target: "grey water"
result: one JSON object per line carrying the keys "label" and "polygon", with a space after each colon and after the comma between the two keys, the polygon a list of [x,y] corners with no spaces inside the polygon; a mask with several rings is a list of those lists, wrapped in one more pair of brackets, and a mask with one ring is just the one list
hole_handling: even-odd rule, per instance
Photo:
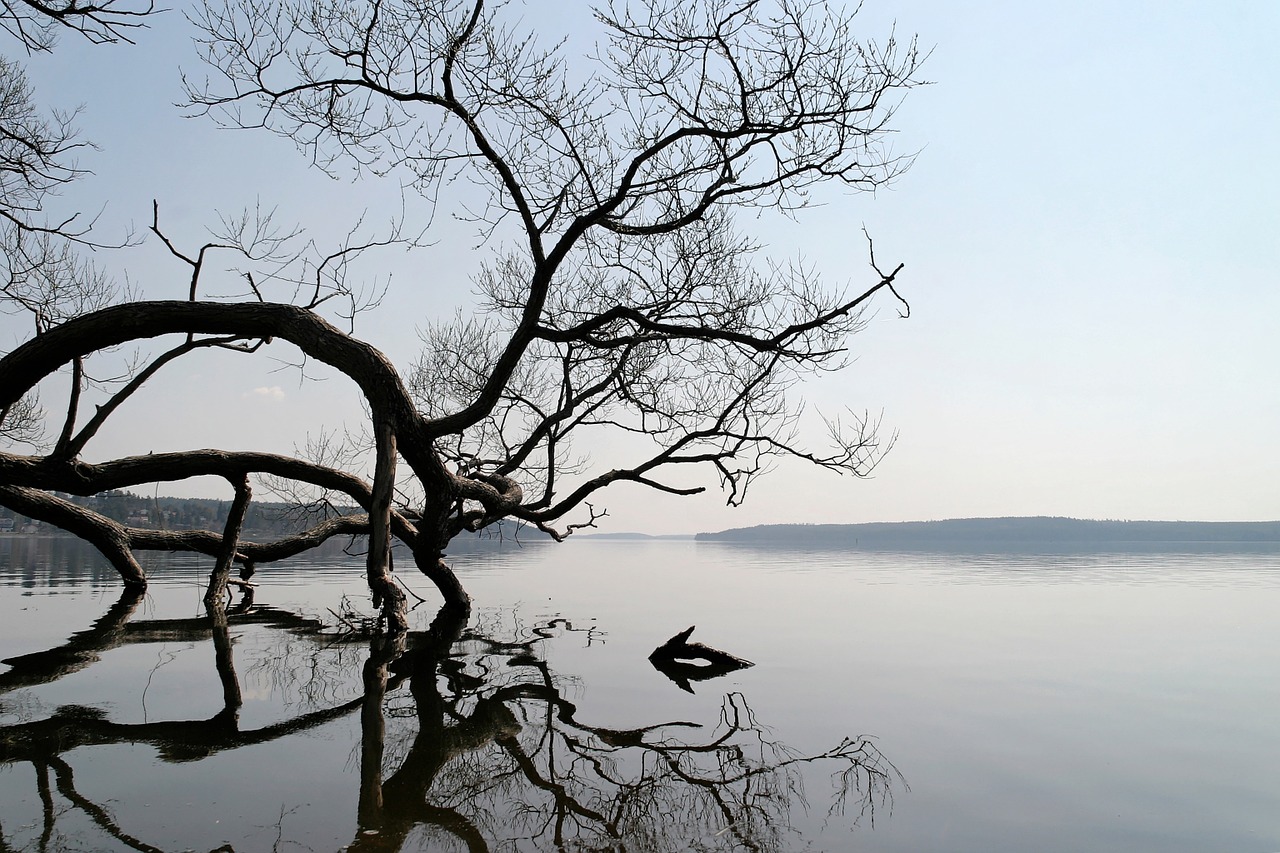
{"label": "grey water", "polygon": [[[427,582],[402,568],[402,580],[423,599],[406,649],[389,649],[352,628],[369,607],[359,561],[337,554],[261,567],[251,606],[232,607],[224,633],[212,627],[200,602],[210,561],[190,556],[156,559],[146,596],[130,602],[109,567],[68,540],[0,537],[0,846],[0,850],[467,850],[1280,851],[1280,554],[1232,549],[978,553],[793,550],[686,541],[577,541],[458,554],[453,562],[477,605],[466,626],[441,627]],[[648,652],[691,624],[695,639],[756,663],[748,669],[683,684],[653,668]]]}

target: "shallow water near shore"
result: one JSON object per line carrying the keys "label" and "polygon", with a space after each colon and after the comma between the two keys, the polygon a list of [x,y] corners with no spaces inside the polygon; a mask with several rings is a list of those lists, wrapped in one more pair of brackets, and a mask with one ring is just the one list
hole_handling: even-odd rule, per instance
{"label": "shallow water near shore", "polygon": [[[1263,551],[1002,553],[800,551],[685,541],[577,541],[458,554],[453,562],[477,605],[465,626],[438,620],[426,581],[402,568],[403,580],[423,598],[403,650],[348,630],[368,607],[360,561],[338,554],[261,568],[251,607],[233,606],[224,631],[210,622],[200,601],[211,561],[188,556],[155,560],[146,596],[130,601],[109,568],[67,539],[0,539],[0,657],[12,662],[0,670],[0,850],[626,850],[1279,851],[1280,834],[1280,555]],[[726,676],[682,683],[660,672],[646,659],[655,646],[692,624],[695,639],[756,663]]]}

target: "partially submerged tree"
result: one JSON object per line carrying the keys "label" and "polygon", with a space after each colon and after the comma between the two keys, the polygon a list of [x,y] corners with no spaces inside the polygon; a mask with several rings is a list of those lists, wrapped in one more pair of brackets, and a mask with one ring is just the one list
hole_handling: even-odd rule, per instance
{"label": "partially submerged tree", "polygon": [[[467,608],[468,597],[442,557],[451,538],[511,519],[560,538],[597,520],[596,493],[620,481],[680,495],[703,491],[663,472],[688,465],[714,469],[733,505],[776,457],[795,457],[827,469],[865,476],[886,448],[871,419],[830,420],[832,447],[818,452],[800,443],[792,386],[806,374],[843,367],[846,342],[876,294],[894,291],[897,268],[876,266],[867,285],[848,291],[827,287],[804,267],[770,265],[734,226],[734,212],[756,208],[800,212],[816,185],[835,182],[860,191],[882,186],[909,164],[885,142],[894,108],[918,71],[915,44],[859,42],[844,11],[821,2],[649,0],[596,12],[601,37],[595,57],[575,65],[563,47],[542,50],[512,10],[482,1],[232,0],[194,14],[209,78],[187,78],[191,109],[235,128],[264,128],[290,138],[321,169],[398,176],[434,208],[462,178],[484,196],[458,198],[458,212],[474,219],[489,249],[473,278],[480,301],[424,331],[424,350],[405,380],[376,348],[347,330],[363,304],[346,265],[372,242],[354,243],[312,259],[286,253],[283,239],[262,220],[231,221],[217,240],[191,253],[165,239],[157,216],[153,229],[186,268],[186,299],[93,306],[45,327],[0,360],[0,425],[19,414],[32,389],[56,374],[69,372],[71,391],[56,441],[39,454],[0,454],[0,503],[73,532],[98,546],[131,586],[146,583],[135,549],[197,550],[218,557],[208,595],[220,599],[231,569],[295,554],[337,534],[368,534],[368,581],[392,631],[406,628],[405,598],[390,574],[390,544],[398,539],[454,608]],[[112,416],[155,372],[198,349],[223,348],[250,354],[285,342],[355,380],[369,408],[366,454],[316,456],[196,450],[87,463],[81,452]],[[226,478],[237,496],[223,531],[163,531],[128,528],[61,497],[206,475]],[[254,477],[340,496],[363,512],[320,518],[302,534],[267,543],[243,541],[239,531]],[[158,349],[84,412],[87,361],[104,350],[153,343]],[[227,250],[271,268],[268,276],[245,272],[245,298],[231,302],[206,299],[207,257]],[[635,458],[607,470],[586,470],[571,452],[571,439],[600,431],[631,436]]]}

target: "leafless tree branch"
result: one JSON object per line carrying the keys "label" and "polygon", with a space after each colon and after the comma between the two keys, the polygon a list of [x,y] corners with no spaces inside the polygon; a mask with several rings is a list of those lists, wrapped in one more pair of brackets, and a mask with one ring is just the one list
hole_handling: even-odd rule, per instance
{"label": "leafless tree branch", "polygon": [[[32,506],[38,489],[84,490],[212,473],[239,485],[251,473],[313,510],[312,531],[349,516],[336,500],[354,500],[370,533],[367,575],[392,630],[405,628],[405,598],[390,574],[389,540],[399,538],[452,606],[465,609],[469,600],[442,557],[451,539],[510,519],[561,539],[602,519],[597,494],[620,481],[678,496],[706,489],[680,470],[706,471],[734,505],[782,457],[856,477],[868,476],[894,439],[880,436],[880,418],[850,413],[826,421],[831,447],[815,450],[807,440],[797,388],[807,377],[847,367],[849,344],[879,299],[892,298],[904,317],[911,311],[898,283],[904,266],[881,264],[868,235],[870,273],[834,288],[804,262],[775,262],[735,224],[735,213],[760,208],[800,217],[815,187],[832,183],[860,193],[890,184],[912,161],[891,145],[893,116],[904,94],[918,84],[922,56],[913,40],[859,38],[851,11],[822,0],[634,0],[597,11],[595,55],[575,58],[568,42],[542,43],[513,8],[478,0],[205,0],[190,13],[205,71],[185,76],[188,112],[238,129],[265,129],[291,139],[320,170],[395,181],[433,216],[438,205],[473,223],[485,252],[471,281],[477,301],[443,322],[424,322],[422,355],[403,377],[377,347],[354,336],[354,317],[378,305],[383,291],[361,280],[356,259],[385,246],[423,247],[423,234],[402,233],[403,216],[372,235],[361,218],[341,244],[321,250],[260,206],[222,219],[211,240],[193,251],[163,232],[156,206],[150,228],[182,271],[182,300],[124,300],[93,272],[53,253],[31,268],[60,270],[56,277],[11,274],[4,305],[36,317],[34,335],[0,359],[0,433],[30,438],[41,382],[69,372],[72,388],[53,452],[46,456],[0,455],[0,494]],[[367,427],[296,458],[205,450],[89,465],[80,458],[87,445],[160,369],[200,349],[219,348],[254,354],[267,347],[300,365],[320,361],[356,382],[366,406]],[[75,175],[71,125],[37,117],[19,77],[9,74],[18,142],[4,158],[33,165],[0,203],[14,218],[37,206],[42,191]],[[59,507],[69,523],[117,553],[122,573],[137,581],[117,530]],[[123,345],[141,353],[113,385],[88,369],[89,359]],[[611,465],[596,464],[578,450],[600,437],[620,447]],[[423,264],[418,286],[458,287]],[[83,21],[106,21],[111,5],[75,8]],[[50,235],[10,223],[30,248]],[[88,388],[102,404],[81,424]],[[235,537],[208,530],[201,544]]]}

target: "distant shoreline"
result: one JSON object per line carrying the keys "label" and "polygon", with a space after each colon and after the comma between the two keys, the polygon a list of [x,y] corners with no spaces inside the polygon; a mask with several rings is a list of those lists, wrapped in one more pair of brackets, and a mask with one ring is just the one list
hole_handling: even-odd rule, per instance
{"label": "distant shoreline", "polygon": [[[1038,516],[837,524],[771,524],[692,534],[652,534],[637,532],[578,533],[572,540],[631,542],[684,541],[801,548],[885,550],[890,549],[925,550],[1023,550],[1035,548],[1095,549],[1101,546],[1144,550],[1159,546],[1243,546],[1280,551],[1280,521],[1238,522],[1098,520]],[[535,530],[524,530],[518,535],[457,537],[447,550],[456,553],[505,546],[519,547],[550,543],[552,539]],[[72,534],[44,529],[38,531],[0,530],[0,540],[41,539],[79,539]],[[245,530],[245,539],[273,536],[274,530]]]}
{"label": "distant shoreline", "polygon": [[1214,522],[1091,520],[1041,516],[1033,517],[979,518],[905,522],[883,522],[848,524],[787,524],[765,525],[696,534],[695,541],[731,543],[878,549],[892,547],[980,546],[1001,547],[1041,545],[1073,546],[1232,545],[1280,547],[1280,521],[1254,522]]}

